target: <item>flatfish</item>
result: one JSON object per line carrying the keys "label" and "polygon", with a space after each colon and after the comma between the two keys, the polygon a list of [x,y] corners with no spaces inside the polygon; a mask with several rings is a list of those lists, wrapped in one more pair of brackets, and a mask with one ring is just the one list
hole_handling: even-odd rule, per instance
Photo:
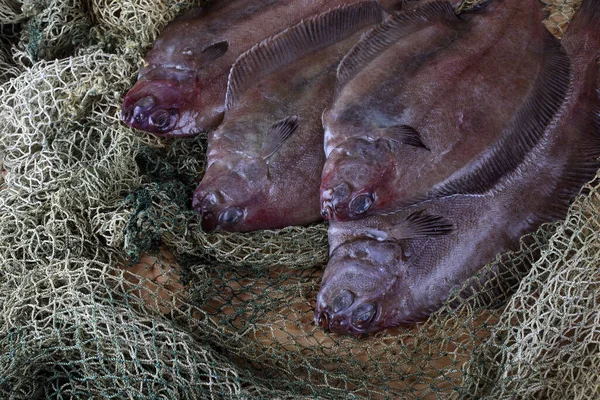
{"label": "flatfish", "polygon": [[544,130],[564,100],[569,78],[561,61],[563,57],[558,43],[541,24],[543,16],[539,0],[491,0],[477,9],[456,17],[450,3],[434,2],[391,17],[364,37],[349,53],[339,67],[337,93],[333,106],[324,113],[326,161],[322,177],[321,195],[322,211],[326,218],[343,221],[395,210],[429,199],[460,193],[483,193],[505,173],[514,169],[540,138]]}
{"label": "flatfish", "polygon": [[481,194],[460,194],[426,201],[391,214],[375,216],[348,222],[331,222],[329,232],[331,260],[326,268],[317,301],[315,320],[321,327],[343,334],[361,335],[376,332],[388,327],[414,323],[425,319],[439,308],[450,292],[502,252],[516,249],[521,236],[535,230],[541,223],[563,219],[573,198],[578,194],[583,184],[593,178],[600,167],[600,70],[597,60],[600,55],[600,2],[586,0],[575,16],[562,42],[570,60],[570,84],[563,103],[538,142],[515,169],[498,180],[494,187]]}
{"label": "flatfish", "polygon": [[224,103],[228,76],[231,66],[239,56],[257,43],[307,18],[336,6],[354,2],[335,0],[214,0],[210,5],[191,10],[168,24],[145,57],[146,65],[139,73],[137,82],[126,95],[122,106],[121,119],[131,127],[160,136],[184,137],[191,136],[217,126],[222,120],[225,107]]}
{"label": "flatfish", "polygon": [[332,99],[335,86],[337,65],[363,32],[383,20],[384,14],[377,1],[365,1],[338,7],[302,22],[266,40],[240,57],[231,70],[226,99],[227,109],[223,123],[208,136],[207,170],[194,195],[193,206],[202,215],[202,225],[205,230],[247,231],[261,229],[273,229],[293,225],[303,225],[320,219],[319,190],[321,171],[324,163],[322,113]]}

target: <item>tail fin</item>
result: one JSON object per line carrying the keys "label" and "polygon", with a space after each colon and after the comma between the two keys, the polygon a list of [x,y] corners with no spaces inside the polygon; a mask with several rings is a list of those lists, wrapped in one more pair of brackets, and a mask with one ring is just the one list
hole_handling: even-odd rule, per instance
{"label": "tail fin", "polygon": [[584,0],[582,5],[573,18],[563,38],[563,45],[572,59],[587,63],[600,56],[600,0]]}

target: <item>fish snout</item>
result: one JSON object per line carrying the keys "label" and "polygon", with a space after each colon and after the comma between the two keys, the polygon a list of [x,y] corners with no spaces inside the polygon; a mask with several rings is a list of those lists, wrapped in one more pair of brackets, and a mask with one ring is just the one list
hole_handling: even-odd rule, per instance
{"label": "fish snout", "polygon": [[372,323],[375,321],[377,313],[377,304],[370,302],[355,302],[355,297],[349,290],[343,290],[328,304],[320,300],[317,305],[317,309],[315,313],[315,323],[323,329],[329,331],[339,334],[362,335],[371,331]]}
{"label": "fish snout", "polygon": [[[121,113],[121,120],[132,128],[143,130],[158,136],[166,135],[178,127],[180,116],[178,108],[165,108],[158,104],[158,100],[152,95],[147,95],[136,100],[132,97],[126,97],[123,103]],[[186,136],[181,134],[178,136]]]}
{"label": "fish snout", "polygon": [[136,100],[133,96],[126,96],[123,102],[120,116],[122,121],[128,125],[135,128],[143,128],[147,123],[148,117],[148,113],[156,103],[155,97],[151,95],[147,95]]}
{"label": "fish snout", "polygon": [[331,203],[332,202],[323,202],[321,209],[321,216],[326,220],[334,219],[333,218],[333,212],[334,214],[333,207]]}
{"label": "fish snout", "polygon": [[202,220],[202,229],[207,232],[217,229],[229,231],[235,228],[236,224],[240,223],[243,219],[245,215],[245,209],[234,206],[228,206],[222,202],[222,196],[217,192],[215,193],[211,192],[204,195],[195,196],[192,204],[194,209],[201,214]]}
{"label": "fish snout", "polygon": [[345,183],[341,183],[332,189],[322,189],[321,194],[321,215],[328,220],[336,220],[345,214],[344,212],[350,191],[349,185]]}
{"label": "fish snout", "polygon": [[321,214],[324,219],[328,220],[333,218],[333,214],[334,210],[333,211],[332,195],[333,191],[330,189],[321,191]]}
{"label": "fish snout", "polygon": [[320,312],[316,312],[315,315],[315,323],[320,327],[325,330],[329,330],[330,319],[330,315],[327,311],[324,311]]}
{"label": "fish snout", "polygon": [[208,214],[202,214],[201,219],[202,217],[201,227],[202,225],[202,230],[205,232],[210,232],[216,229],[216,228],[218,224],[217,219],[214,215]]}
{"label": "fish snout", "polygon": [[201,215],[202,221],[201,223],[203,231],[208,232],[214,230],[218,224],[218,218],[219,214],[217,209],[216,209],[219,202],[219,196],[215,193],[209,193],[203,194],[202,192],[198,192],[193,196],[192,207]]}
{"label": "fish snout", "polygon": [[350,199],[350,200],[346,197],[340,198],[333,194],[329,196],[323,196],[321,203],[321,214],[325,220],[347,221],[361,218],[368,215],[368,213],[375,201],[375,196],[370,193],[362,193]]}

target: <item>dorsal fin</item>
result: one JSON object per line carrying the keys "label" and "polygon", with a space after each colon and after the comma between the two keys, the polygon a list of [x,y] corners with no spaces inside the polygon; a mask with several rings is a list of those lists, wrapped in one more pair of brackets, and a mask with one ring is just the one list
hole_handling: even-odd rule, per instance
{"label": "dorsal fin", "polygon": [[533,87],[526,100],[516,113],[503,135],[475,161],[452,175],[433,189],[427,197],[432,198],[441,197],[457,194],[470,194],[483,193],[493,187],[503,176],[517,168],[527,155],[541,140],[547,128],[559,111],[567,95],[571,79],[571,72],[569,59],[558,41],[547,32],[544,48],[544,57],[541,68]]}
{"label": "dorsal fin", "polygon": [[276,122],[269,127],[264,137],[260,152],[263,159],[267,159],[277,151],[281,146],[296,130],[299,124],[299,118],[296,116],[289,116]]}
{"label": "dorsal fin", "polygon": [[[570,205],[575,196],[580,193],[583,185],[594,178],[600,168],[600,91],[595,97],[592,93],[588,98],[596,98],[589,110],[589,120],[585,122],[583,128],[578,130],[579,136],[574,144],[575,148],[572,152],[564,171],[555,186],[554,192],[547,198],[551,200],[550,204],[546,204],[544,211],[539,217],[544,222],[564,219]],[[596,67],[590,70],[588,75],[599,74],[600,68]],[[585,106],[579,109],[578,116],[581,117],[581,111]],[[591,79],[584,79],[585,84],[589,83]],[[597,91],[594,87],[593,92]]]}
{"label": "dorsal fin", "polygon": [[226,107],[231,108],[245,91],[249,87],[262,77],[291,62],[348,37],[361,29],[379,22],[383,19],[384,12],[376,1],[364,1],[352,4],[340,6],[299,23],[274,36],[264,40],[238,57],[230,72],[226,96]]}
{"label": "dorsal fin", "polygon": [[361,39],[346,55],[338,67],[337,74],[337,85],[338,89],[342,87],[375,58],[401,38],[439,21],[459,21],[451,5],[445,1],[436,1],[410,11],[390,16],[381,24],[364,35]]}

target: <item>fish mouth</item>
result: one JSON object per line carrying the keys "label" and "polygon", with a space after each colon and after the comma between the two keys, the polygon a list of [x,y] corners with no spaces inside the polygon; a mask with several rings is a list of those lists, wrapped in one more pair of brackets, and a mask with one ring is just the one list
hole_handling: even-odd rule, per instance
{"label": "fish mouth", "polygon": [[202,214],[201,217],[202,218],[201,223],[202,230],[205,232],[211,232],[217,229],[218,223],[216,216],[206,213],[208,214]]}
{"label": "fish mouth", "polygon": [[[120,119],[127,125],[135,129],[139,125],[141,125],[141,116],[139,110],[139,107],[135,106],[136,102],[132,97],[133,96],[126,95],[123,102],[120,114]],[[136,113],[136,107],[139,111]]]}
{"label": "fish mouth", "polygon": [[[336,221],[347,220],[345,217],[347,213],[346,200],[347,195],[340,194],[339,186],[340,187],[348,188],[346,184],[342,184],[333,189],[321,189],[321,214],[324,219]],[[344,192],[345,194],[349,189]]]}
{"label": "fish mouth", "polygon": [[329,203],[323,203],[321,211],[321,216],[326,220],[333,220],[334,215],[333,206]]}
{"label": "fish mouth", "polygon": [[192,207],[196,212],[200,214],[201,220],[201,226],[203,231],[208,232],[212,231],[216,229],[218,224],[218,213],[214,212],[214,205],[218,200],[216,194],[209,193],[205,194],[201,192],[199,194],[198,192],[194,194],[192,202]]}
{"label": "fish mouth", "polygon": [[162,79],[152,79],[149,75],[139,79],[124,97],[121,108],[120,119],[129,127],[149,133],[159,137],[184,137],[193,136],[199,132],[194,125],[193,115],[187,105],[193,103],[194,97],[191,89],[183,86],[176,80],[163,77]]}
{"label": "fish mouth", "polygon": [[360,193],[353,197],[349,198],[347,196],[342,198],[338,197],[329,190],[324,192],[321,201],[321,214],[324,219],[332,221],[349,221],[358,219],[370,215],[370,211],[376,199],[375,195],[371,193]]}

